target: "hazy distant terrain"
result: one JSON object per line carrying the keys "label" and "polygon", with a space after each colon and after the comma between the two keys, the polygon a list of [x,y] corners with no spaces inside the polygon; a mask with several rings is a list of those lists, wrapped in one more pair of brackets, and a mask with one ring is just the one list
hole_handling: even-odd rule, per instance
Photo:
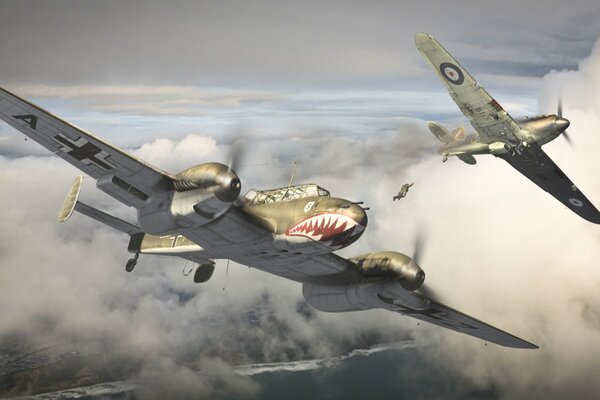
{"label": "hazy distant terrain", "polygon": [[[136,387],[127,379],[136,379],[146,359],[128,356],[120,357],[104,347],[103,342],[93,341],[75,341],[70,338],[40,332],[35,334],[8,335],[0,340],[0,397],[11,397],[40,394],[93,385],[93,388],[84,390],[86,396],[100,396],[104,399],[108,391],[113,395],[120,396]],[[253,376],[267,373],[308,371],[323,368],[334,367],[354,356],[363,356],[376,352],[388,350],[388,346],[377,346],[384,338],[375,331],[359,338],[357,342],[349,342],[339,348],[344,350],[336,357],[321,361],[310,358],[311,353],[306,353],[308,360],[295,359],[298,349],[292,349],[267,363],[259,358],[262,344],[250,341],[240,341],[240,347],[220,348],[218,349],[210,345],[211,341],[218,341],[220,336],[227,335],[234,337],[242,334],[251,335],[251,331],[259,331],[267,328],[262,321],[271,321],[276,324],[275,316],[266,316],[264,311],[255,306],[242,313],[238,321],[225,320],[216,316],[205,318],[199,323],[212,327],[207,332],[212,332],[213,337],[203,337],[207,344],[200,354],[208,356],[217,356],[232,365],[239,365],[235,371],[242,376]],[[399,334],[394,338],[386,337],[385,340],[407,340],[406,334]],[[303,313],[310,319],[312,312],[303,307],[299,307],[298,312]],[[80,398],[81,390],[67,391],[75,398]],[[356,348],[367,350],[351,352]],[[272,340],[284,340],[274,336]],[[248,365],[247,360],[256,360]],[[281,334],[285,336],[285,330],[281,330]],[[377,350],[368,350],[374,346]]]}

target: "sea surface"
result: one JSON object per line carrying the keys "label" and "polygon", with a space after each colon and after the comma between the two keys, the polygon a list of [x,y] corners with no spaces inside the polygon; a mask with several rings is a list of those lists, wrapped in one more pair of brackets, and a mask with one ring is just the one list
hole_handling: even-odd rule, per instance
{"label": "sea surface", "polygon": [[[333,399],[337,398],[354,399],[374,398],[384,399],[495,399],[501,396],[495,388],[480,388],[454,371],[449,371],[427,361],[420,354],[412,339],[395,343],[378,345],[367,348],[353,350],[347,354],[332,358],[314,359],[280,363],[264,363],[235,366],[235,371],[238,375],[249,377],[260,385],[261,389],[256,397],[262,399]],[[136,392],[139,383],[133,381],[116,381],[25,397],[16,397],[12,399],[52,400],[63,399],[137,399]]]}

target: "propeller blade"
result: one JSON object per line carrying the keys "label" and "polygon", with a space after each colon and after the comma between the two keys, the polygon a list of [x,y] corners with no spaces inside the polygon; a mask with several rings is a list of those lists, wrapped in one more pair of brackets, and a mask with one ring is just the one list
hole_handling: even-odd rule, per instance
{"label": "propeller blade", "polygon": [[415,241],[414,249],[412,257],[413,261],[418,265],[419,265],[420,259],[422,252],[424,244],[424,241],[422,233],[419,233],[416,238]]}
{"label": "propeller blade", "polygon": [[[557,116],[560,118],[564,118],[562,117],[563,113],[563,108],[562,97],[559,97],[558,101],[557,110]],[[573,143],[565,128],[565,130],[562,133],[562,135],[567,142],[571,147],[573,147]],[[567,122],[567,127],[568,125],[568,121],[564,121]]]}
{"label": "propeller blade", "polygon": [[[415,241],[414,249],[412,259],[417,265],[420,265],[421,257],[424,249],[426,245],[426,234],[424,234],[422,228],[417,234]],[[423,284],[416,292],[432,300],[438,298],[435,292],[427,284]]]}
{"label": "propeller blade", "polygon": [[573,144],[573,143],[571,139],[566,130],[562,132],[562,134],[565,139],[572,148]]}
{"label": "propeller blade", "polygon": [[416,292],[431,300],[435,300],[439,298],[436,294],[436,292],[429,287],[430,286],[424,284],[424,285],[419,288]]}
{"label": "propeller blade", "polygon": [[230,147],[229,160],[228,159],[229,170],[233,170],[237,172],[237,171],[243,160],[245,153],[245,140],[237,138],[239,139],[234,139]]}
{"label": "propeller blade", "polygon": [[557,113],[558,117],[561,117],[562,119],[562,98],[559,97],[558,104]]}

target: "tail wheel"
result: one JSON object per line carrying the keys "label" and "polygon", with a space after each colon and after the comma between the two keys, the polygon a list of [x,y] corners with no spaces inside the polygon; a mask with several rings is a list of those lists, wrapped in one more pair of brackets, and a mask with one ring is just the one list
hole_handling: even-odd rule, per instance
{"label": "tail wheel", "polygon": [[135,267],[137,263],[137,260],[139,256],[139,253],[136,253],[134,257],[128,260],[125,266],[125,270],[128,272],[132,272]]}

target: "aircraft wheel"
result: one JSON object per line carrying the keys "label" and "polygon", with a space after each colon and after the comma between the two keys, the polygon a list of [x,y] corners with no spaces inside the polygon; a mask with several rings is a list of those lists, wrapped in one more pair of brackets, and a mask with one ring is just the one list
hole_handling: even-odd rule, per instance
{"label": "aircraft wheel", "polygon": [[125,268],[126,271],[129,272],[133,271],[133,270],[137,263],[137,260],[133,258],[132,258],[127,261]]}

